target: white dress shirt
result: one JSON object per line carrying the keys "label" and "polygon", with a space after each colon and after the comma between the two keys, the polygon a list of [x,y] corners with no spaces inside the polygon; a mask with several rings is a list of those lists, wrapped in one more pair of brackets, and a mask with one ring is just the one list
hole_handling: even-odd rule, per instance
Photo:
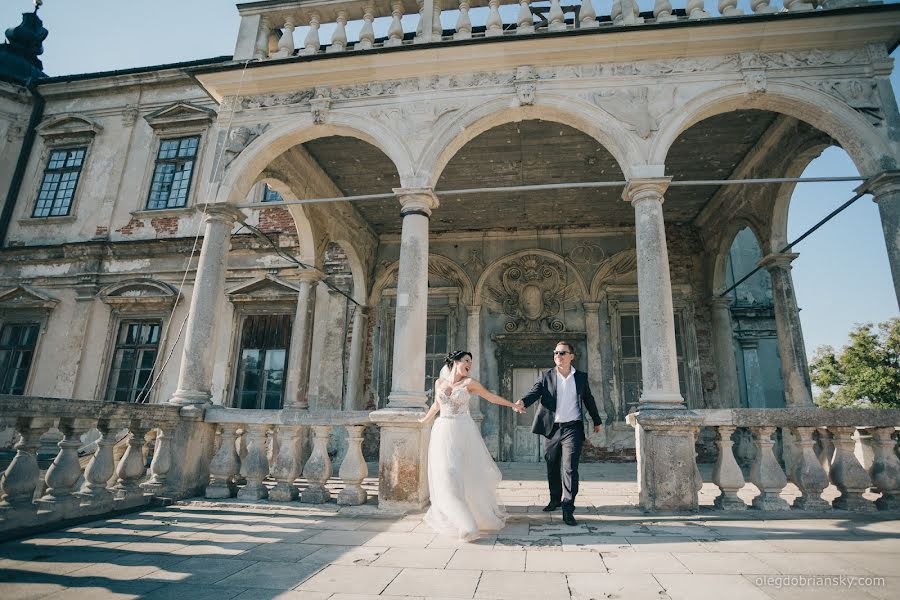
{"label": "white dress shirt", "polygon": [[581,420],[581,413],[577,397],[577,393],[575,379],[575,368],[570,368],[569,376],[563,376],[557,367],[556,371],[557,385],[556,391],[557,403],[555,414],[555,422],[562,423]]}

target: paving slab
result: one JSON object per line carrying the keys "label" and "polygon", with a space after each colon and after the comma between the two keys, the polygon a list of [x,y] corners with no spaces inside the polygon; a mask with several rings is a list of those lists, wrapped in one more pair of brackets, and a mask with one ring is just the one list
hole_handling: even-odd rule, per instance
{"label": "paving slab", "polygon": [[194,557],[179,562],[167,567],[158,569],[142,577],[143,580],[157,581],[170,583],[177,582],[193,585],[212,584],[222,580],[237,572],[255,564],[255,561],[226,558]]}
{"label": "paving slab", "polygon": [[687,574],[691,571],[669,553],[640,552],[624,552],[622,553],[600,553],[607,568],[610,573],[625,574],[639,574],[678,573]]}
{"label": "paving slab", "polygon": [[219,581],[219,585],[232,586],[242,588],[263,588],[283,590],[291,589],[302,583],[319,571],[321,567],[316,565],[306,565],[301,562],[282,562],[268,561],[255,563]]}
{"label": "paving slab", "polygon": [[296,591],[291,590],[285,591],[255,588],[251,588],[244,591],[234,597],[234,600],[329,600],[333,595],[329,593]]}
{"label": "paving slab", "polygon": [[543,600],[569,597],[569,589],[565,575],[558,573],[528,573],[506,572],[493,572],[485,571],[478,583],[474,598],[506,600]]}
{"label": "paving slab", "polygon": [[658,581],[651,574],[606,574],[602,575],[582,573],[566,575],[572,600],[622,599],[631,600],[663,600],[662,588]]}
{"label": "paving slab", "polygon": [[419,548],[391,547],[370,564],[374,566],[409,568],[426,568],[443,569],[447,566],[456,551],[452,549],[437,549]]}
{"label": "paving slab", "polygon": [[383,592],[384,596],[439,596],[449,598],[472,598],[481,577],[481,571],[475,570],[451,570],[408,568],[402,570]]}
{"label": "paving slab", "polygon": [[692,574],[777,574],[781,573],[776,567],[762,561],[748,553],[720,553],[704,552],[700,553],[673,553],[674,557],[689,569]]}
{"label": "paving slab", "polygon": [[479,550],[458,549],[447,565],[446,569],[478,570],[491,571],[513,571],[524,572],[526,563],[526,552],[521,550],[493,550],[487,553]]}
{"label": "paving slab", "polygon": [[298,591],[309,591],[339,593],[368,594],[379,594],[397,577],[401,570],[397,568],[366,566],[330,565],[322,570],[298,587]]}
{"label": "paving slab", "polygon": [[582,552],[567,552],[560,550],[553,551],[527,550],[526,555],[526,572],[575,573],[608,573],[600,554],[588,551]]}
{"label": "paving slab", "polygon": [[740,575],[685,574],[657,574],[655,577],[671,600],[721,600],[725,597],[729,600],[770,600],[769,596],[761,589]]}

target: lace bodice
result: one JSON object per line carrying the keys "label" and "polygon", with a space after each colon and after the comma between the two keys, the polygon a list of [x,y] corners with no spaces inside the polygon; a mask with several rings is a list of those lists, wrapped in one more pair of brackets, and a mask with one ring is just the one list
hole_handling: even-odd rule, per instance
{"label": "lace bodice", "polygon": [[469,414],[469,404],[470,394],[466,388],[468,384],[468,379],[455,386],[449,396],[444,393],[444,389],[445,385],[440,382],[437,386],[438,397],[440,408],[440,415],[443,417],[454,417]]}

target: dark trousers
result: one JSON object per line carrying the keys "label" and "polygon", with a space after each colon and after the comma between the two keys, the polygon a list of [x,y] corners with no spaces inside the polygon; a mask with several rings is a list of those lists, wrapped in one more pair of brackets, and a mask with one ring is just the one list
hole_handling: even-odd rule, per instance
{"label": "dark trousers", "polygon": [[571,422],[555,424],[549,437],[544,438],[544,456],[547,467],[547,474],[551,501],[561,503],[564,510],[573,510],[579,482],[578,465],[584,439],[584,429],[581,420]]}

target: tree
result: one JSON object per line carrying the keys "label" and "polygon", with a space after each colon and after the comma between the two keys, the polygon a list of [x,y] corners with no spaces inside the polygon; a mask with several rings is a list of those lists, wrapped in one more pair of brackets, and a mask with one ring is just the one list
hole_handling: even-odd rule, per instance
{"label": "tree", "polygon": [[824,346],[817,348],[810,366],[811,382],[821,389],[821,393],[814,399],[817,406],[825,408],[854,407],[900,408],[900,318],[894,318],[879,324],[877,329],[870,323],[856,326],[849,334],[850,342],[837,356],[831,346]]}

